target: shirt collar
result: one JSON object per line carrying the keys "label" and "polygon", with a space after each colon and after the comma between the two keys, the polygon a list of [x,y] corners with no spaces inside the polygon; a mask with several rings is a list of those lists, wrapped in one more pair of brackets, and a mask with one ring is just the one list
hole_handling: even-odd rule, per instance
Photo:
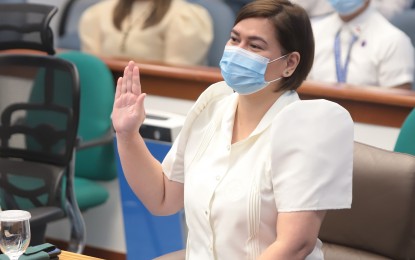
{"label": "shirt collar", "polygon": [[264,131],[271,123],[277,114],[285,107],[295,101],[298,101],[299,99],[297,92],[293,91],[286,91],[277,99],[271,107],[266,113],[256,128],[251,134],[250,136],[253,136],[258,134]]}
{"label": "shirt collar", "polygon": [[[266,113],[263,117],[258,125],[248,138],[259,134],[265,130],[271,123],[275,117],[278,112],[288,105],[295,101],[300,100],[297,92],[293,91],[286,91],[277,99],[271,107]],[[224,134],[231,139],[232,135],[233,125],[239,96],[237,93],[233,93],[230,98],[228,105],[225,111],[224,110],[224,115],[222,121],[222,129],[224,130]]]}

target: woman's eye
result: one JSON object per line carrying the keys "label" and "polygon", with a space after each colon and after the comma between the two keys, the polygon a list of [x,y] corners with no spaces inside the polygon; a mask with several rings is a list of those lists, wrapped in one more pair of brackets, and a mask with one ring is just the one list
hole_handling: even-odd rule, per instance
{"label": "woman's eye", "polygon": [[231,42],[237,42],[237,38],[233,36],[230,37]]}
{"label": "woman's eye", "polygon": [[253,49],[263,49],[258,45],[252,44],[249,46]]}

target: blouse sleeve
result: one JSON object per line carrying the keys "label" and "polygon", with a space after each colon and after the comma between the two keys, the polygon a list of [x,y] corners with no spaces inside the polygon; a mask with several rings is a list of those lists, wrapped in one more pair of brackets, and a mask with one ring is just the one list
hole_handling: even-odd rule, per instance
{"label": "blouse sleeve", "polygon": [[213,26],[211,18],[207,11],[202,7],[195,4],[186,3],[178,5],[171,10],[171,18],[168,29],[166,33],[166,44],[165,61],[168,63],[184,65],[205,65],[207,54],[213,39]]}
{"label": "blouse sleeve", "polygon": [[85,10],[81,17],[79,24],[79,34],[81,46],[81,50],[86,52],[93,53],[101,53],[101,43],[99,26],[100,20],[101,11],[100,4],[92,6]]}
{"label": "blouse sleeve", "polygon": [[279,113],[272,127],[272,157],[271,168],[274,193],[277,208],[279,212],[290,212],[294,211],[350,208],[352,200],[353,145],[354,141],[353,130],[353,122],[348,112],[342,107],[335,103],[324,100],[311,100],[307,101],[297,101],[287,107]]}

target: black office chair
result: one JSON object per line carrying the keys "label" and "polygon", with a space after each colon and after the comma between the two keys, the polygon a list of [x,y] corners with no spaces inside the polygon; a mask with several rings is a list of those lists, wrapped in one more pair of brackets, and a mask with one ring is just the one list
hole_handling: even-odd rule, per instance
{"label": "black office chair", "polygon": [[[32,245],[43,243],[47,224],[52,221],[66,217],[70,220],[72,230],[68,250],[82,253],[85,243],[85,225],[75,197],[73,181],[74,177],[74,153],[77,141],[77,132],[79,119],[80,101],[79,79],[77,69],[72,63],[57,57],[40,54],[15,54],[1,53],[0,58],[0,195],[2,209],[24,209],[31,212]],[[53,35],[48,23],[58,8],[50,6],[33,4],[0,4],[0,50],[13,49],[33,49],[53,54]]]}
{"label": "black office chair", "polygon": [[8,4],[9,3],[0,4],[0,50],[11,49],[29,49],[43,51],[49,54],[54,54],[53,32],[49,25],[52,18],[57,13],[57,8],[53,6],[26,3]]}

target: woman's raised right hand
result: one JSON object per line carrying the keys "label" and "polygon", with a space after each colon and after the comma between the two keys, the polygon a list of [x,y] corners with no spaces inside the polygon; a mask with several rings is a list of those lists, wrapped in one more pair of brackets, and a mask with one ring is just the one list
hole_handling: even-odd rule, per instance
{"label": "woman's raised right hand", "polygon": [[139,129],[145,118],[144,101],[146,94],[141,92],[141,86],[138,66],[131,60],[126,67],[123,76],[118,79],[117,83],[112,115],[111,115],[113,126],[117,134],[117,139],[123,136],[127,137],[138,134]]}

